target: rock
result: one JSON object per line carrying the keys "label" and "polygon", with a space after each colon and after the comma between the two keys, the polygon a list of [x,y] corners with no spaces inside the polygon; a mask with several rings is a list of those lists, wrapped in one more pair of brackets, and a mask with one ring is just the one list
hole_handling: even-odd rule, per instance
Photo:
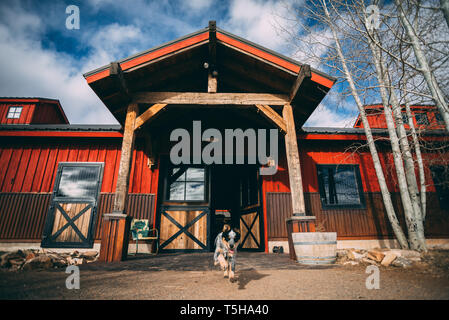
{"label": "rock", "polygon": [[412,264],[412,262],[405,258],[401,256],[400,256],[396,258],[392,263],[393,266],[398,267],[406,268],[411,266]]}
{"label": "rock", "polygon": [[367,256],[368,258],[377,262],[381,262],[385,256],[385,254],[381,252],[373,250],[369,250],[371,251],[368,251]]}
{"label": "rock", "polygon": [[79,256],[82,258],[86,258],[84,259],[91,261],[96,260],[96,258],[98,254],[98,252],[96,251],[88,251],[83,253]]}
{"label": "rock", "polygon": [[398,257],[403,257],[408,259],[409,258],[414,258],[421,257],[421,253],[416,251],[411,250],[393,249],[389,252],[392,252],[396,253]]}
{"label": "rock", "polygon": [[24,258],[23,252],[19,250],[17,251],[7,252],[0,257],[0,267],[10,267],[10,260],[15,259],[20,259]]}
{"label": "rock", "polygon": [[23,270],[43,269],[49,269],[53,267],[53,264],[51,258],[45,255],[40,255],[30,260],[25,262],[23,266]]}
{"label": "rock", "polygon": [[365,257],[365,254],[363,254],[359,253],[352,249],[348,251],[347,256],[350,260],[357,261],[359,261]]}
{"label": "rock", "polygon": [[366,257],[365,257],[361,259],[361,261],[368,264],[377,265],[377,262]]}
{"label": "rock", "polygon": [[397,255],[395,253],[391,252],[387,252],[381,262],[381,265],[386,267],[390,266],[393,261],[397,258]]}
{"label": "rock", "polygon": [[9,262],[11,265],[12,266],[21,266],[25,261],[26,260],[20,259],[10,259]]}
{"label": "rock", "polygon": [[36,257],[37,256],[33,253],[29,253],[27,254],[25,259],[27,260],[25,261],[28,261]]}
{"label": "rock", "polygon": [[76,258],[68,257],[67,260],[68,265],[80,265],[84,263],[84,259],[82,258]]}
{"label": "rock", "polygon": [[347,264],[353,265],[357,265],[360,263],[356,261],[347,261],[342,264],[344,265],[349,265]]}

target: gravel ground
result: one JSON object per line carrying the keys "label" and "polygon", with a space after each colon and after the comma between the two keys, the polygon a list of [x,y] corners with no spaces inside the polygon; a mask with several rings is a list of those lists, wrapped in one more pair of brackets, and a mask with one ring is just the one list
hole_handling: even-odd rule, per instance
{"label": "gravel ground", "polygon": [[380,273],[380,289],[368,290],[365,285],[367,274],[365,265],[349,266],[336,265],[329,267],[303,267],[288,259],[286,255],[240,252],[237,261],[237,281],[231,284],[212,263],[212,253],[194,254],[163,254],[156,256],[145,256],[131,257],[128,261],[110,264],[95,262],[80,267],[80,290],[69,290],[64,286],[67,275],[64,269],[23,271],[0,270],[0,299],[194,299],[233,299],[413,299],[449,299],[449,275],[447,271],[448,251],[426,260],[436,262],[431,267],[426,263],[407,269],[379,267]]}

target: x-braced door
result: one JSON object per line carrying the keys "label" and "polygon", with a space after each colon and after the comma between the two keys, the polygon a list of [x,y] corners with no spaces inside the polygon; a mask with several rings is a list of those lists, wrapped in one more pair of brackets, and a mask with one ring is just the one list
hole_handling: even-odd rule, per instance
{"label": "x-braced door", "polygon": [[180,207],[161,207],[160,224],[160,249],[166,251],[183,251],[187,252],[192,251],[209,251],[210,245],[208,240],[209,236],[209,227],[210,211],[208,207],[188,208],[180,206]]}
{"label": "x-braced door", "polygon": [[53,194],[46,222],[41,246],[47,248],[92,248],[97,209],[97,203],[100,191],[103,168],[103,163],[60,163],[58,167]]}
{"label": "x-braced door", "polygon": [[261,215],[262,210],[261,203],[260,187],[258,171],[257,167],[248,167],[240,174],[240,221],[239,221],[241,236],[240,249],[247,251],[264,251],[263,231],[263,223]]}

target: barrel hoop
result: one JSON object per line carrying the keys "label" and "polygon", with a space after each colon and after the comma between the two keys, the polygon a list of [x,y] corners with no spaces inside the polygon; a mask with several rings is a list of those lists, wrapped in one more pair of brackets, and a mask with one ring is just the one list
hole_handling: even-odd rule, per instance
{"label": "barrel hoop", "polygon": [[312,245],[329,244],[337,244],[337,241],[312,241],[310,242],[293,242],[294,245]]}

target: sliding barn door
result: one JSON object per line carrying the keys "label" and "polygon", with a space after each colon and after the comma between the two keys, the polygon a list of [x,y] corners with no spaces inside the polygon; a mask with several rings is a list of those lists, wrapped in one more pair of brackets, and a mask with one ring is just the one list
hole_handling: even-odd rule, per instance
{"label": "sliding barn door", "polygon": [[47,248],[89,248],[93,247],[93,236],[96,218],[97,206],[101,184],[103,168],[103,163],[60,163],[58,167],[53,194],[46,222],[41,246]]}

